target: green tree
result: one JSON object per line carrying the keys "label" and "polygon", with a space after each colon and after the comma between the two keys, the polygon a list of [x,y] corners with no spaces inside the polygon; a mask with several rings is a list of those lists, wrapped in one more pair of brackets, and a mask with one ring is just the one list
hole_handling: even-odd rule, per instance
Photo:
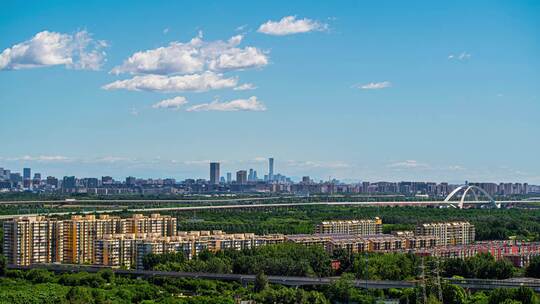
{"label": "green tree", "polygon": [[524,304],[532,304],[537,303],[536,298],[537,298],[534,292],[531,288],[527,288],[527,287],[522,286],[520,287],[514,291],[513,299],[514,299]]}
{"label": "green tree", "polygon": [[91,293],[87,288],[79,286],[75,286],[70,289],[66,295],[66,300],[71,304],[86,304],[91,303],[93,302],[93,298]]}
{"label": "green tree", "polygon": [[443,299],[445,304],[465,304],[467,296],[465,291],[462,287],[455,285],[447,284],[443,284],[442,289]]}
{"label": "green tree", "polygon": [[34,283],[44,283],[51,282],[55,279],[54,274],[44,269],[31,269],[33,270],[29,270],[26,274],[26,279]]}
{"label": "green tree", "polygon": [[540,256],[535,256],[537,257],[533,257],[530,262],[526,269],[525,274],[529,277],[540,278]]}
{"label": "green tree", "polygon": [[0,276],[4,276],[6,274],[7,266],[7,261],[6,257],[2,254],[0,254]]}
{"label": "green tree", "polygon": [[266,275],[261,271],[256,275],[254,283],[254,290],[255,292],[259,292],[267,288],[268,284],[268,279]]}

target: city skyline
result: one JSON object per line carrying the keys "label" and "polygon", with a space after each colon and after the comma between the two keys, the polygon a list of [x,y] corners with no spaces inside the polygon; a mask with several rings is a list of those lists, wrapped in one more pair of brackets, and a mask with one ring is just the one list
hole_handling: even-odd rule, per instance
{"label": "city skyline", "polygon": [[128,2],[107,3],[107,10],[102,9],[105,3],[32,2],[6,4],[0,15],[0,131],[1,136],[0,167],[17,169],[28,167],[47,175],[177,178],[208,177],[208,162],[220,162],[222,175],[252,168],[261,176],[268,173],[267,157],[276,157],[276,171],[299,180],[306,174],[318,180],[369,181],[429,180],[462,183],[466,180],[498,182],[516,181],[540,185],[540,142],[534,138],[539,132],[539,41],[540,4],[526,1],[505,2],[401,3],[342,2],[339,6],[328,2],[262,3],[240,2],[170,3],[160,2],[150,5]]}

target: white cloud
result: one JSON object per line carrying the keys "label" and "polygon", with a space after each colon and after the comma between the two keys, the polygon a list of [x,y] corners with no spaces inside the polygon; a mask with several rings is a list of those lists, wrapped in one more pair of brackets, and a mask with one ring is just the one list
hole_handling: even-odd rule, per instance
{"label": "white cloud", "polygon": [[240,32],[245,30],[246,29],[248,25],[246,24],[239,26],[234,30],[239,31],[240,31]]}
{"label": "white cloud", "polygon": [[313,169],[314,168],[337,169],[342,169],[351,167],[351,165],[345,162],[341,161],[313,161],[305,160],[307,161],[288,160],[287,162],[287,166],[290,167],[309,168]]}
{"label": "white cloud", "polygon": [[240,91],[249,90],[253,90],[257,88],[256,86],[251,83],[247,83],[240,85],[234,88],[233,90]]}
{"label": "white cloud", "polygon": [[169,32],[169,28],[166,28],[163,30],[163,34],[167,34]]}
{"label": "white cloud", "polygon": [[176,110],[180,109],[180,107],[184,105],[188,102],[186,98],[182,96],[178,96],[173,98],[163,100],[153,105],[152,104],[152,108],[158,109],[161,108],[175,109]]}
{"label": "white cloud", "polygon": [[107,45],[105,41],[95,41],[87,31],[80,31],[72,35],[55,32],[43,31],[38,33],[29,40],[22,42],[4,50],[0,54],[0,70],[13,70],[52,66],[59,65],[63,65],[69,68],[93,70],[98,70],[104,61],[106,55],[103,50]]}
{"label": "white cloud", "polygon": [[158,74],[162,75],[173,74],[188,74],[200,72],[207,70],[220,71],[244,69],[264,66],[268,64],[268,59],[266,54],[258,48],[252,47],[241,48],[237,47],[243,40],[243,35],[232,36],[228,41],[219,41],[205,42],[202,38],[202,34],[185,43],[177,42],[172,42],[167,46],[145,51],[136,52],[120,65],[113,68],[111,73],[116,74],[126,73],[137,74]]}
{"label": "white cloud", "polygon": [[37,156],[23,155],[25,156],[13,157],[0,157],[0,160],[9,161],[31,161],[40,162],[61,162],[68,161],[71,159],[65,156],[55,155],[43,155]]}
{"label": "white cloud", "polygon": [[391,82],[387,81],[382,81],[384,82],[372,82],[367,84],[361,85],[356,86],[361,89],[368,90],[373,90],[382,89],[386,88],[391,87]]}
{"label": "white cloud", "polygon": [[320,22],[305,18],[303,19],[296,19],[296,16],[287,16],[278,21],[272,21],[270,20],[263,24],[259,27],[258,32],[271,35],[275,35],[279,36],[286,35],[301,33],[305,33],[315,31],[322,31],[327,29],[329,25]]}
{"label": "white cloud", "polygon": [[101,157],[93,159],[89,159],[83,160],[83,162],[98,163],[109,163],[128,162],[135,162],[138,160],[135,158],[124,157],[112,156],[103,156],[105,157]]}
{"label": "white cloud", "polygon": [[214,58],[210,60],[208,65],[210,69],[215,71],[232,70],[252,68],[264,66],[268,64],[268,59],[266,55],[260,50],[254,47],[247,47],[243,49],[236,48],[232,48],[226,51]]}
{"label": "white cloud", "polygon": [[471,54],[466,52],[463,52],[459,54],[450,54],[448,57],[449,60],[456,60],[465,61],[470,59],[471,58]]}
{"label": "white cloud", "polygon": [[248,99],[240,99],[234,100],[227,102],[222,102],[214,101],[214,102],[195,105],[188,108],[187,111],[191,112],[206,111],[265,111],[266,107],[263,103],[257,100],[257,97],[253,96]]}
{"label": "white cloud", "polygon": [[197,91],[199,92],[218,89],[232,88],[237,86],[238,80],[236,77],[228,78],[223,78],[223,74],[218,74],[211,72],[203,72],[205,73],[179,76],[146,75],[142,76],[136,76],[130,79],[116,81],[103,86],[102,88],[108,90],[121,89],[137,91],[179,92],[186,91]]}
{"label": "white cloud", "polygon": [[453,171],[462,171],[466,169],[463,166],[459,165],[451,165],[446,169]]}
{"label": "white cloud", "polygon": [[419,162],[415,160],[404,160],[406,161],[397,162],[389,164],[388,167],[393,168],[400,169],[404,169],[423,168],[429,168],[429,165],[424,163]]}

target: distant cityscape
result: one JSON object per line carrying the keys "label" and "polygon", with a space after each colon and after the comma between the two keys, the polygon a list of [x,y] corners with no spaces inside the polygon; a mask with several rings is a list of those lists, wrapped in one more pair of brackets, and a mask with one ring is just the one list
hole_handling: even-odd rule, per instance
{"label": "distant cityscape", "polygon": [[[460,185],[455,184],[417,181],[388,182],[384,181],[374,182],[343,183],[336,179],[325,181],[315,181],[309,176],[303,176],[300,181],[293,181],[289,176],[274,172],[274,158],[268,158],[268,173],[260,177],[257,171],[251,168],[247,170],[243,169],[235,172],[226,172],[222,175],[219,162],[209,162],[209,179],[194,179],[190,178],[180,181],[173,178],[155,179],[146,179],[129,176],[122,180],[115,180],[112,176],[92,177],[65,176],[61,178],[51,176],[43,177],[41,173],[32,173],[32,168],[23,168],[22,173],[0,167],[0,192],[25,192],[42,193],[106,195],[135,194],[191,194],[214,193],[286,193],[302,195],[307,195],[311,193],[330,194],[342,193],[347,194],[395,194],[407,196],[444,197]],[[487,182],[464,182],[467,184],[480,187],[492,196],[496,195],[501,196],[535,194],[540,194],[540,185],[531,185],[527,183],[503,182],[499,183]]]}

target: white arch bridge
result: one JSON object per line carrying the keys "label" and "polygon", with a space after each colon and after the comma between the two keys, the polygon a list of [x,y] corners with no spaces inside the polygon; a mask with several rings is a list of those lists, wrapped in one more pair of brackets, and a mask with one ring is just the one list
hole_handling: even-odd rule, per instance
{"label": "white arch bridge", "polygon": [[[461,185],[455,189],[446,197],[444,201],[450,205],[457,208],[462,209],[465,203],[486,203],[495,208],[500,208],[501,204],[496,202],[491,195],[481,188],[477,186],[471,185]],[[469,193],[474,197],[474,201],[464,201]],[[482,201],[478,199],[479,193],[484,195],[488,199]],[[456,201],[451,200],[456,197],[460,200]],[[458,193],[462,192],[460,199]],[[458,204],[454,204],[455,201]]]}

